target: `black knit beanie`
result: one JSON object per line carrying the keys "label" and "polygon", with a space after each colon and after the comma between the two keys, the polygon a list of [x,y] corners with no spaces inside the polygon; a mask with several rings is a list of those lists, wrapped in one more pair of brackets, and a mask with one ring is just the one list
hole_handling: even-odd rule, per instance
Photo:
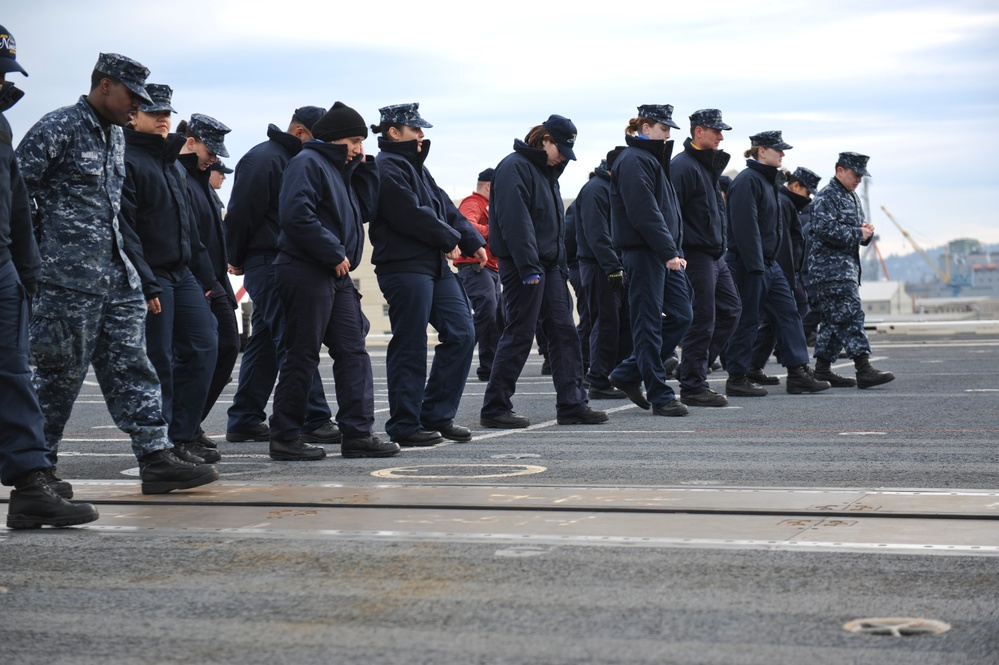
{"label": "black knit beanie", "polygon": [[344,138],[359,136],[367,138],[368,134],[367,126],[359,113],[341,102],[337,101],[311,128],[311,132],[316,139],[326,142]]}

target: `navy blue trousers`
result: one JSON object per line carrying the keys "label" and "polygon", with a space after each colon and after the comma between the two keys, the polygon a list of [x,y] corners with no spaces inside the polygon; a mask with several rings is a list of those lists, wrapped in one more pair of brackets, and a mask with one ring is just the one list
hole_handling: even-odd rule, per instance
{"label": "navy blue trousers", "polygon": [[458,276],[471,303],[479,363],[477,373],[481,376],[488,376],[491,370],[499,338],[504,322],[504,308],[498,272],[485,267],[476,270],[477,264],[461,264]]}
{"label": "navy blue trousers", "polygon": [[161,312],[157,314],[149,313],[146,318],[146,332],[147,354],[155,369],[162,388],[162,414],[168,425],[169,438],[174,442],[191,441],[197,438],[218,355],[217,325],[205,295],[205,290],[188,269],[179,280],[157,276],[162,292],[159,296]]}
{"label": "navy blue trousers", "polygon": [[[228,417],[227,431],[244,431],[266,421],[265,409],[276,381],[279,367],[284,355],[282,344],[285,328],[284,310],[276,288],[273,262],[274,256],[257,254],[247,259],[244,266],[244,285],[253,303],[251,333],[243,353],[236,392],[227,413]],[[302,432],[312,431],[329,421],[332,416],[318,367],[306,399],[306,415]]]}
{"label": "navy blue trousers", "polygon": [[576,295],[581,299],[585,296],[587,307],[592,324],[589,339],[589,368],[586,378],[593,388],[606,389],[610,387],[608,375],[622,360],[631,355],[632,349],[630,324],[627,320],[628,310],[624,302],[625,295],[623,291],[614,291],[599,264],[581,261],[580,266],[582,293]]}
{"label": "navy blue trousers", "polygon": [[664,262],[650,250],[625,249],[622,253],[622,262],[629,281],[629,304],[634,352],[611,372],[613,380],[631,384],[644,383],[649,401],[655,406],[664,406],[676,398],[674,391],[667,383],[663,361],[671,355],[691,323],[692,315],[690,284],[684,271],[668,270]]}
{"label": "navy blue trousers", "polygon": [[289,257],[280,257],[274,265],[277,288],[286,318],[284,334],[285,348],[278,382],[274,392],[273,413],[270,422],[271,439],[291,442],[300,436],[306,416],[308,395],[314,378],[318,374],[321,348],[325,343],[332,361],[338,408],[335,421],[346,438],[358,438],[372,434],[374,423],[373,377],[370,359],[365,346],[365,339],[370,326],[360,307],[360,295],[349,275],[337,277],[321,266]]}
{"label": "navy blue trousers", "polygon": [[0,265],[0,481],[4,485],[12,485],[15,479],[31,471],[48,469],[51,465],[43,429],[43,415],[33,386],[28,362],[29,344],[28,324],[29,318],[28,296],[10,259]]}
{"label": "navy blue trousers", "polygon": [[[761,323],[753,349],[751,360],[753,366],[762,369],[777,348],[778,359],[782,358],[781,351],[778,345],[776,328],[771,321],[765,310],[761,315]],[[797,310],[803,322],[810,310],[807,293],[800,279],[791,280],[786,271],[785,273],[797,305]]]}
{"label": "navy blue trousers", "polygon": [[568,280],[576,296],[575,301],[575,308],[578,320],[576,327],[578,339],[585,369],[590,363],[590,339],[593,324],[591,312],[589,306],[589,298],[586,292],[586,288],[581,275],[581,270],[578,266],[568,268],[569,275]]}
{"label": "navy blue trousers", "polygon": [[748,373],[752,362],[751,355],[760,324],[760,313],[764,310],[776,326],[777,338],[782,350],[781,364],[787,368],[808,364],[809,360],[808,351],[796,302],[783,271],[776,263],[765,267],[763,275],[754,275],[748,272],[738,256],[730,252],[725,257],[739,291],[742,302],[742,311],[737,326],[730,339],[725,356],[726,369],[731,376]]}
{"label": "navy blue trousers", "polygon": [[[385,430],[393,440],[407,437],[422,428],[433,429],[453,423],[464,390],[475,347],[475,331],[469,302],[460,282],[451,271],[438,277],[417,273],[393,273],[378,275],[378,283],[388,304],[392,336],[387,349],[386,364],[390,413]],[[427,374],[427,324],[438,332],[439,343],[435,348],[429,378]]]}
{"label": "navy blue trousers", "polygon": [[572,312],[572,304],[566,279],[557,266],[547,269],[537,284],[523,284],[517,268],[510,259],[499,258],[499,265],[507,311],[506,325],[500,338],[491,376],[485,392],[481,413],[481,417],[493,417],[513,410],[512,398],[516,389],[516,384],[530,354],[539,324],[548,342],[547,357],[551,365],[553,382],[556,390],[557,416],[570,416],[589,405],[583,385],[583,362]]}
{"label": "navy blue trousers", "polygon": [[681,342],[683,351],[680,367],[680,394],[685,397],[699,394],[710,389],[707,377],[710,362],[721,354],[737,324],[742,307],[740,297],[731,275],[728,265],[723,258],[716,258],[703,252],[685,251],[687,262],[686,273],[693,292],[693,319]]}
{"label": "navy blue trousers", "polygon": [[210,381],[208,394],[202,412],[201,421],[205,420],[215,405],[225,386],[232,382],[232,372],[239,353],[240,341],[236,313],[228,296],[211,298],[209,302],[211,311],[216,321],[218,337],[218,356],[212,377]]}

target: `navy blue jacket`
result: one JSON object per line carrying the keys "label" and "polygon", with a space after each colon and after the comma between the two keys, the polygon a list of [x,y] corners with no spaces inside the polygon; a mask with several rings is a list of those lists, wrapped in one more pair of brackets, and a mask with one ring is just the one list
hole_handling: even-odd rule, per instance
{"label": "navy blue jacket", "polygon": [[748,159],[746,168],[735,177],[728,191],[728,241],[729,251],[738,256],[748,272],[762,274],[766,265],[772,265],[776,259],[782,236],[781,212],[778,193],[784,179],[777,167],[765,165],[753,159]]}
{"label": "navy blue jacket", "polygon": [[31,295],[36,292],[40,274],[41,261],[37,242],[33,232],[28,192],[19,171],[12,142],[12,130],[5,117],[0,112],[0,264],[13,260],[15,268],[22,283]]}
{"label": "navy blue jacket", "polygon": [[558,180],[566,165],[548,166],[545,150],[533,148],[520,139],[515,139],[514,152],[505,157],[495,168],[489,203],[490,215],[490,250],[498,257],[512,260],[522,280],[534,275],[542,275],[551,267],[558,266],[566,276],[568,269],[565,247],[565,213]]}
{"label": "navy blue jacket", "polygon": [[292,257],[323,267],[333,274],[346,257],[350,263],[350,270],[354,270],[361,262],[364,240],[364,224],[370,220],[377,202],[377,168],[374,161],[356,157],[349,164],[345,163],[347,149],[346,145],[307,141],[301,152],[289,162],[284,171],[279,198],[280,233],[278,239],[279,254],[274,264],[288,263]]}
{"label": "navy blue jacket", "polygon": [[719,183],[719,178],[730,160],[730,155],[722,151],[698,149],[692,146],[691,138],[684,140],[684,150],[671,161],[670,178],[678,197],[683,224],[683,250],[696,250],[720,259],[726,248],[726,207]]}
{"label": "navy blue jacket", "polygon": [[572,207],[578,210],[578,218],[575,235],[578,248],[577,253],[580,262],[599,264],[603,273],[609,275],[622,270],[622,264],[613,244],[610,227],[611,207],[611,179],[608,173],[597,170],[581,189]]}
{"label": "navy blue jacket", "polygon": [[270,124],[267,131],[268,140],[253,147],[238,161],[233,174],[234,179],[225,220],[226,247],[229,261],[233,266],[242,267],[249,255],[274,255],[277,251],[280,228],[279,217],[279,196],[283,172],[290,159],[302,150],[302,140]]}
{"label": "navy blue jacket", "polygon": [[783,186],[780,190],[780,202],[782,210],[782,219],[784,226],[782,233],[782,240],[777,257],[777,261],[788,277],[789,283],[794,284],[795,278],[802,270],[805,259],[805,240],[800,216],[800,212],[810,205],[810,199],[795,193]]}
{"label": "navy blue jacket", "polygon": [[376,158],[379,182],[378,212],[369,229],[375,273],[412,272],[438,277],[451,269],[445,254],[458,246],[463,254],[471,257],[486,241],[458,210],[448,195],[440,189],[424,165],[430,149],[430,140],[423,140],[422,151],[417,152],[417,141],[395,142],[379,136],[379,153]]}
{"label": "navy blue jacket", "polygon": [[214,279],[210,286],[212,299],[227,298],[231,307],[234,309],[239,307],[228,277],[228,263],[224,241],[223,225],[219,209],[215,206],[209,181],[210,175],[208,168],[202,171],[198,167],[198,156],[194,153],[180,155],[177,159],[177,169],[186,174],[190,210],[196,222],[201,241],[207,251]]}
{"label": "navy blue jacket", "polygon": [[578,208],[575,201],[567,207],[565,212],[564,235],[564,243],[567,267],[571,269],[578,268],[579,264],[577,236],[578,221],[577,216]]}
{"label": "navy blue jacket", "polygon": [[[212,268],[188,203],[186,178],[174,166],[184,137],[173,133],[166,139],[157,134],[139,132],[125,128],[125,175],[121,203],[121,218],[140,240],[142,259],[155,275],[178,279],[190,270],[207,289],[215,282]],[[154,279],[152,286],[143,277],[143,292],[147,300],[158,296],[162,289]]]}
{"label": "navy blue jacket", "polygon": [[673,141],[641,139],[626,135],[627,146],[613,163],[611,178],[611,225],[615,246],[620,249],[649,249],[664,262],[682,256],[682,231],[679,204],[675,191],[669,179],[669,167]]}

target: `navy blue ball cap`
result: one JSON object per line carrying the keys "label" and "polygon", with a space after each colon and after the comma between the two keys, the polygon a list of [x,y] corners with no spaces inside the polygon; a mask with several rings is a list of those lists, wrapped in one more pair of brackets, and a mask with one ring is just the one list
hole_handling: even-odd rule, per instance
{"label": "navy blue ball cap", "polygon": [[576,160],[573,148],[577,135],[577,131],[576,127],[570,119],[557,114],[553,114],[542,124],[548,133],[554,138],[560,152],[565,157],[570,160]]}
{"label": "navy blue ball cap", "polygon": [[304,106],[295,110],[293,116],[293,120],[298,122],[311,131],[311,128],[325,115],[327,111],[324,107],[314,106]]}
{"label": "navy blue ball cap", "polygon": [[16,62],[16,42],[14,38],[5,27],[0,26],[0,72],[6,73],[19,72],[25,76],[29,76],[27,73],[20,64]]}
{"label": "navy blue ball cap", "polygon": [[210,171],[216,171],[220,172],[224,174],[229,174],[233,173],[233,169],[225,165],[222,160],[216,160],[209,168]]}

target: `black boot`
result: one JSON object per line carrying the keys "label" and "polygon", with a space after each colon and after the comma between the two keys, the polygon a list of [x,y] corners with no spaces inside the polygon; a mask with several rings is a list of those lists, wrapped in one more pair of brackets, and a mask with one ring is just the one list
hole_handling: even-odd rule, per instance
{"label": "black boot", "polygon": [[762,368],[754,367],[750,367],[750,368],[746,375],[750,381],[760,385],[779,385],[780,381],[779,378],[768,375],[764,372]]}
{"label": "black boot", "polygon": [[893,381],[896,377],[890,372],[883,372],[876,369],[870,364],[869,355],[865,354],[854,358],[856,372],[857,386],[861,389],[867,388],[887,383]]}
{"label": "black boot", "polygon": [[826,381],[830,383],[832,387],[854,387],[858,383],[852,378],[842,376],[832,371],[830,361],[822,358],[816,358],[814,377],[819,380]]}
{"label": "black boot", "polygon": [[[216,448],[209,448],[202,445],[196,439],[191,441],[175,442],[175,448],[179,448],[190,455],[201,459],[203,463],[212,464],[221,461],[221,455]],[[188,459],[186,455],[174,453],[176,456],[186,461],[193,462],[197,460]]]}
{"label": "black boot", "polygon": [[788,374],[786,382],[786,387],[787,393],[791,394],[814,393],[826,390],[831,387],[829,382],[823,380],[819,380],[813,375],[808,365],[802,365],[800,366],[788,368]]}
{"label": "black boot", "polygon": [[732,396],[749,397],[762,397],[768,394],[766,388],[749,379],[746,374],[738,374],[730,373],[726,383],[726,395],[730,397]]}
{"label": "black boot", "polygon": [[56,474],[56,466],[54,465],[43,472],[46,477],[46,481],[53,491],[64,499],[69,500],[73,498],[73,489],[70,483],[60,478]]}
{"label": "black boot", "polygon": [[99,518],[99,513],[93,505],[86,503],[72,503],[59,496],[47,482],[46,471],[38,470],[24,475],[14,481],[14,488],[10,494],[6,527],[13,529],[32,529],[44,526],[62,527],[92,522]]}
{"label": "black boot", "polygon": [[313,461],[325,458],[326,452],[324,447],[308,444],[300,438],[289,441],[283,441],[275,439],[271,439],[269,445],[269,454],[271,459],[279,461]]}
{"label": "black boot", "polygon": [[218,445],[216,441],[207,436],[203,429],[199,429],[198,435],[196,441],[199,445],[205,448],[213,449],[213,450],[218,448]]}
{"label": "black boot", "polygon": [[344,437],[341,444],[341,453],[343,458],[373,458],[394,456],[400,452],[400,446],[396,442],[381,441],[378,437],[371,435],[360,437]]}
{"label": "black boot", "polygon": [[139,462],[140,473],[143,494],[160,494],[179,489],[188,489],[201,486],[218,480],[219,476],[215,467],[209,464],[193,464],[182,460],[175,456],[171,450],[159,450],[144,456]]}

